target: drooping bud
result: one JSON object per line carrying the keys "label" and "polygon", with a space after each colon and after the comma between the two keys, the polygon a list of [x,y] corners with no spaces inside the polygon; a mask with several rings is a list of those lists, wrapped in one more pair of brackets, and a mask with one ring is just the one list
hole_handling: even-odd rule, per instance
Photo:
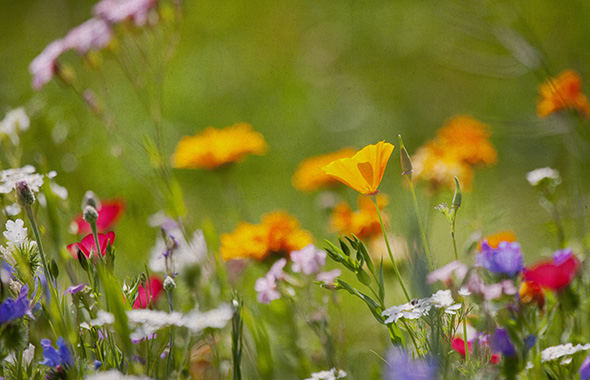
{"label": "drooping bud", "polygon": [[32,205],[35,201],[35,197],[33,192],[28,185],[26,181],[23,180],[16,183],[15,185],[16,195],[17,201],[21,207],[27,207]]}
{"label": "drooping bud", "polygon": [[168,292],[173,290],[176,288],[176,284],[173,278],[169,276],[167,276],[164,281],[163,284],[163,286],[164,290]]}
{"label": "drooping bud", "polygon": [[99,215],[96,209],[92,206],[88,205],[89,206],[86,206],[83,213],[83,217],[84,221],[91,225],[95,223],[96,223],[97,220]]}
{"label": "drooping bud", "polygon": [[455,208],[460,208],[462,203],[462,195],[461,190],[458,179],[459,178],[455,177],[456,187],[454,195],[452,202],[452,207]]}
{"label": "drooping bud", "polygon": [[403,143],[401,135],[398,135],[398,137],[400,145],[400,158],[402,171],[402,175],[409,175],[413,172],[413,168],[410,157]]}
{"label": "drooping bud", "polygon": [[84,195],[81,207],[82,210],[85,210],[86,206],[91,206],[95,208],[95,209],[99,209],[101,205],[99,199],[96,195],[96,194],[89,190]]}

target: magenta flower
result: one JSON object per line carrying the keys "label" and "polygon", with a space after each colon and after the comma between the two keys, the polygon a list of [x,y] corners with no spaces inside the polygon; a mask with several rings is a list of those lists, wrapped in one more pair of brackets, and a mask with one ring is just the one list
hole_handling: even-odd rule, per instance
{"label": "magenta flower", "polygon": [[63,41],[67,49],[72,49],[76,51],[80,54],[85,54],[92,50],[99,50],[107,46],[112,39],[113,33],[109,24],[104,20],[96,18],[92,18],[69,31]]}
{"label": "magenta flower", "polygon": [[[97,258],[98,256],[93,234],[88,234],[78,243],[74,243],[67,246],[68,251],[70,252],[73,257],[78,258],[78,252],[81,251],[88,259],[92,251]],[[108,244],[112,245],[114,242],[115,236],[114,232],[111,231],[106,234],[98,233],[98,239],[102,256],[106,255],[106,251]]]}
{"label": "magenta flower", "polygon": [[[107,200],[101,201],[99,206],[96,209],[99,215],[96,223],[98,232],[104,232],[110,229],[121,217],[125,209],[125,203],[119,199],[115,199],[111,200]],[[78,234],[86,234],[91,233],[91,227],[83,218],[83,214],[79,214],[74,219],[72,229]]]}
{"label": "magenta flower", "polygon": [[97,16],[113,24],[119,23],[129,18],[134,21],[135,25],[139,27],[145,25],[149,10],[156,4],[156,0],[102,0],[94,6],[93,12]]}
{"label": "magenta flower", "polygon": [[291,252],[290,257],[293,263],[292,268],[293,272],[298,273],[302,272],[308,275],[318,273],[325,264],[326,252],[318,249],[312,244],[310,244],[300,250]]}
{"label": "magenta flower", "polygon": [[149,288],[147,292],[143,285],[139,284],[138,295],[132,307],[133,309],[146,308],[151,304],[156,303],[161,294],[163,289],[163,283],[160,277],[155,275],[149,276],[148,284]]}
{"label": "magenta flower", "polygon": [[29,72],[33,75],[32,86],[36,91],[40,89],[53,78],[56,70],[56,62],[58,57],[68,49],[62,38],[49,44],[29,65]]}

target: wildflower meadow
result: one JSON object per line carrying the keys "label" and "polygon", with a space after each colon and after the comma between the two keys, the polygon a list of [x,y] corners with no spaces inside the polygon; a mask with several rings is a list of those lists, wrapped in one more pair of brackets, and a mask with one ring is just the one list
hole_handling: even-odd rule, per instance
{"label": "wildflower meadow", "polygon": [[0,379],[393,380],[490,379],[590,380],[590,117],[590,6],[586,2],[461,0],[340,1],[58,0],[0,1],[0,232]]}

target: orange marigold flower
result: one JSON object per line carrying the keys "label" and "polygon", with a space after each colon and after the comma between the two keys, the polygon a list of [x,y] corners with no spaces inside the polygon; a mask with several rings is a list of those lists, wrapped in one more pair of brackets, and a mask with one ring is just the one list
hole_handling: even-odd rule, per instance
{"label": "orange marigold flower", "polygon": [[451,119],[445,126],[438,131],[437,138],[441,145],[448,149],[454,150],[459,160],[472,165],[481,164],[494,164],[497,159],[497,152],[489,140],[490,134],[486,125],[471,117],[465,115],[461,115]]}
{"label": "orange marigold flower", "polygon": [[356,150],[352,148],[344,148],[338,151],[308,158],[300,163],[292,179],[292,182],[295,188],[301,191],[311,192],[320,189],[336,185],[341,182],[336,179],[327,175],[322,169],[325,166],[336,160],[343,158],[351,158],[356,152]]}
{"label": "orange marigold flower", "polygon": [[[343,201],[336,206],[333,211],[331,217],[330,224],[333,231],[341,235],[354,235],[361,239],[373,237],[382,233],[378,215],[374,204],[371,199],[361,195],[358,200],[359,210],[353,211],[347,202]],[[383,210],[388,204],[388,198],[384,195],[378,195],[376,198],[380,210]],[[387,223],[388,216],[382,214],[385,223]]]}
{"label": "orange marigold flower", "polygon": [[259,133],[254,131],[251,125],[247,123],[239,123],[232,126],[221,129],[210,127],[206,128],[203,132],[194,136],[185,136],[180,140],[172,157],[172,165],[176,168],[194,168],[215,169],[225,164],[243,161],[248,154],[264,155],[268,148],[263,136]]}
{"label": "orange marigold flower", "polygon": [[435,141],[429,141],[422,147],[420,147],[412,158],[413,172],[412,179],[415,181],[423,180],[428,182],[435,191],[442,186],[447,186],[454,189],[455,184],[454,177],[458,177],[462,189],[466,191],[470,190],[473,177],[473,170],[471,166],[465,162],[452,150],[442,145]]}
{"label": "orange marigold flower", "polygon": [[535,303],[540,310],[544,310],[545,300],[545,295],[543,290],[541,286],[534,282],[528,281],[523,281],[520,288],[519,292],[519,296],[522,303]]}
{"label": "orange marigold flower", "polygon": [[[516,236],[514,232],[509,230],[501,231],[488,236],[485,236],[483,240],[487,240],[489,247],[496,249],[501,242],[516,242],[517,240]],[[481,241],[478,245],[478,250],[482,251],[481,250]]]}
{"label": "orange marigold flower", "polygon": [[414,172],[412,179],[417,180],[427,180],[435,190],[444,185],[455,188],[454,176],[458,178],[463,189],[470,190],[473,177],[473,167],[480,164],[487,165],[495,164],[497,157],[497,152],[489,140],[490,134],[486,125],[469,116],[463,115],[452,118],[439,130],[435,139],[429,141],[422,147],[418,149],[412,159]]}
{"label": "orange marigold flower", "polygon": [[541,97],[537,106],[537,115],[541,117],[545,117],[555,112],[569,108],[579,111],[582,115],[586,117],[590,116],[590,103],[587,97],[581,91],[582,85],[580,76],[575,72],[571,70],[566,70],[560,74],[557,78],[551,78],[546,82],[540,86],[539,90]]}
{"label": "orange marigold flower", "polygon": [[336,160],[323,168],[326,174],[340,181],[364,195],[375,195],[378,191],[377,189],[382,179],[389,158],[394,148],[392,144],[382,141],[376,144],[367,146],[358,152],[352,158],[344,158]]}
{"label": "orange marigold flower", "polygon": [[274,253],[287,254],[292,251],[301,249],[312,242],[311,234],[308,231],[300,229],[300,224],[294,217],[282,211],[276,211],[263,216],[261,224],[256,225],[249,223],[241,222],[233,233],[222,234],[220,238],[221,242],[221,256],[225,261],[233,259],[244,258],[251,258],[259,261],[265,259],[269,254]]}

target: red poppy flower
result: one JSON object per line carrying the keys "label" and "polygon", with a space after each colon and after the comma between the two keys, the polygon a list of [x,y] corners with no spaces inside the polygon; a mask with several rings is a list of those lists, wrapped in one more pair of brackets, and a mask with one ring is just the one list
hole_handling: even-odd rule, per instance
{"label": "red poppy flower", "polygon": [[[81,251],[88,259],[92,250],[96,256],[98,256],[93,234],[88,234],[78,243],[74,243],[67,246],[68,251],[70,252],[73,257],[78,258],[78,251]],[[113,244],[115,237],[115,233],[111,231],[106,234],[98,233],[98,239],[102,256],[106,255],[106,249],[109,244]]]}
{"label": "red poppy flower", "polygon": [[547,261],[541,262],[529,268],[526,268],[524,272],[524,279],[535,283],[543,287],[555,290],[561,289],[569,284],[575,276],[581,264],[579,260],[572,254],[569,258],[558,264],[553,261]]}
{"label": "red poppy flower", "polygon": [[[453,349],[464,357],[465,355],[465,347],[464,340],[460,338],[454,338],[452,342],[452,347]],[[497,354],[493,354],[490,358],[490,363],[495,364],[499,363],[499,355]],[[472,342],[468,342],[468,349],[471,354],[472,351]]]}
{"label": "red poppy flower", "polygon": [[[154,275],[149,277],[149,279],[147,282],[149,289],[147,293],[145,288],[140,284],[138,291],[138,296],[135,301],[132,307],[134,309],[147,308],[149,304],[155,303],[158,299],[163,289],[163,283],[161,279],[157,276]],[[148,295],[150,298],[150,302],[148,302]]]}
{"label": "red poppy flower", "polygon": [[[97,221],[97,228],[98,232],[105,232],[120,219],[125,208],[125,204],[122,200],[117,199],[113,200],[109,200],[101,201],[101,206],[97,210],[99,215]],[[76,233],[81,235],[91,233],[91,227],[83,218],[83,214],[80,214],[73,219],[73,227],[76,231]]]}

